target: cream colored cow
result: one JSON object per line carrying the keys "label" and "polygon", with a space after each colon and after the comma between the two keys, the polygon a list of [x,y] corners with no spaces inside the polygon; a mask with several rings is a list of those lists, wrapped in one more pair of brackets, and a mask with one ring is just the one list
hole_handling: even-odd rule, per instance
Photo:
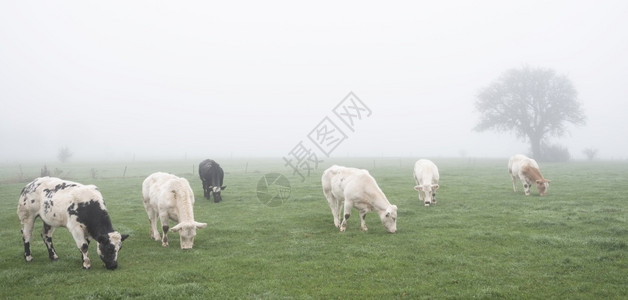
{"label": "cream colored cow", "polygon": [[516,183],[516,179],[519,179],[523,185],[525,195],[529,195],[531,184],[535,183],[539,192],[540,196],[544,196],[547,192],[551,180],[545,179],[540,172],[538,164],[535,160],[527,157],[521,154],[517,154],[510,158],[508,164],[508,168],[512,181],[514,192],[517,192]]}
{"label": "cream colored cow", "polygon": [[[169,228],[169,219],[178,222],[171,230],[175,232],[180,232],[180,245],[182,249],[192,249],[196,234],[196,230],[207,226],[207,223],[199,223],[194,220],[193,206],[195,201],[193,192],[187,180],[168,173],[158,172],[152,174],[145,179],[142,187],[143,201],[150,223],[150,237],[157,241],[162,240],[162,246],[168,246],[168,240],[167,235]],[[163,233],[161,239],[157,228],[157,220],[158,216],[161,222]]]}
{"label": "cream colored cow", "polygon": [[418,192],[418,196],[420,201],[424,202],[425,206],[429,207],[431,203],[436,204],[436,191],[439,187],[439,172],[437,167],[432,161],[425,159],[420,159],[415,163],[414,170],[414,177],[416,184],[415,188]]}
{"label": "cream colored cow", "polygon": [[[367,212],[374,211],[378,214],[383,225],[391,233],[396,233],[397,206],[390,204],[388,200],[377,184],[374,178],[365,170],[334,165],[326,170],[322,176],[322,182],[323,192],[329,204],[334,220],[334,225],[339,228],[342,233],[346,230],[347,222],[351,214],[351,209],[354,208],[358,209],[361,219],[361,229],[364,231],[368,230],[365,224],[365,216]],[[340,214],[344,203],[344,218],[340,223]]]}

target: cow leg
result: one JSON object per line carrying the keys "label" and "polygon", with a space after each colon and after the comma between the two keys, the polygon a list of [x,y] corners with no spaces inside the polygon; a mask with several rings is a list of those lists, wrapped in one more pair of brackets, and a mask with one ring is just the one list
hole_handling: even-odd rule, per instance
{"label": "cow leg", "polygon": [[210,200],[210,194],[209,187],[207,183],[204,179],[202,179],[202,183],[204,192],[204,197],[208,200]]}
{"label": "cow leg", "polygon": [[334,219],[334,223],[335,227],[339,228],[340,226],[340,210],[341,208],[338,199],[337,199],[332,195],[331,190],[324,189],[323,191],[326,198],[328,202],[332,215]]}
{"label": "cow leg", "polygon": [[91,266],[91,262],[88,256],[88,251],[89,241],[85,235],[82,228],[81,229],[79,225],[75,227],[68,227],[68,229],[71,233],[75,241],[77,247],[81,253],[83,265],[83,269],[89,269]]}
{"label": "cow leg", "polygon": [[44,221],[43,227],[43,231],[41,235],[44,242],[48,250],[49,258],[52,260],[58,260],[58,256],[55,251],[53,245],[52,239],[52,235],[55,229],[51,226],[47,224]]}
{"label": "cow leg", "polygon": [[524,189],[524,192],[526,196],[530,195],[530,187],[531,187],[530,183],[526,182],[525,181],[523,185]]}
{"label": "cow leg", "polygon": [[341,227],[340,226],[340,217],[343,204],[343,200],[334,197],[335,204],[335,208],[334,223],[337,228]]}
{"label": "cow leg", "polygon": [[437,193],[433,192],[432,197],[432,203],[435,204],[436,204],[436,194]]}
{"label": "cow leg", "polygon": [[147,208],[147,212],[149,220],[149,232],[150,238],[156,240],[154,241],[158,241],[162,239],[161,238],[157,228],[158,213],[153,209],[151,208]]}
{"label": "cow leg", "polygon": [[30,243],[32,235],[34,224],[35,218],[29,218],[25,220],[22,220],[22,227],[21,231],[23,239],[24,249],[24,257],[27,262],[29,262],[33,259],[30,247]]}
{"label": "cow leg", "polygon": [[516,181],[517,178],[513,173],[511,169],[509,169],[509,172],[511,179],[513,187],[513,191],[516,192],[517,192]]}
{"label": "cow leg", "polygon": [[516,177],[511,175],[512,183],[513,187],[513,191],[516,192],[517,192],[516,181]]}
{"label": "cow leg", "polygon": [[521,178],[519,178],[523,185],[524,192],[526,196],[530,195],[530,189],[531,185],[528,179],[522,176],[519,177]]}
{"label": "cow leg", "polygon": [[153,219],[149,220],[150,222],[150,238],[154,239],[156,241],[160,241],[161,239],[161,237],[157,228],[157,215],[155,215],[154,214]]}
{"label": "cow leg", "polygon": [[348,219],[350,218],[352,206],[353,206],[351,201],[347,199],[345,199],[344,208],[344,217],[342,222],[340,226],[340,231],[343,232],[346,230],[347,222]]}
{"label": "cow leg", "polygon": [[162,226],[163,233],[162,240],[162,245],[163,247],[167,247],[169,245],[168,242],[167,234],[169,229],[169,218],[167,214],[160,214],[160,219]]}
{"label": "cow leg", "polygon": [[[82,256],[83,265],[83,269],[89,269],[91,266],[91,262],[88,256],[88,251],[89,241],[90,240],[86,239],[85,240],[81,245],[79,248],[80,251]],[[78,242],[77,245],[78,247]]]}
{"label": "cow leg", "polygon": [[366,226],[365,222],[365,218],[367,211],[360,211],[361,226],[361,230],[363,231],[367,231],[369,229]]}

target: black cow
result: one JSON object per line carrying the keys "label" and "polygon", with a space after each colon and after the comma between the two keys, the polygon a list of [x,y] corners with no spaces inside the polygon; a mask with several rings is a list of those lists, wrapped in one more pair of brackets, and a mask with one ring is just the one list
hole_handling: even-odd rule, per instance
{"label": "black cow", "polygon": [[221,202],[221,191],[227,188],[223,184],[224,174],[223,170],[218,163],[210,159],[206,159],[199,164],[199,175],[202,181],[204,193],[204,197],[208,200],[210,200],[210,192],[213,194],[215,203]]}

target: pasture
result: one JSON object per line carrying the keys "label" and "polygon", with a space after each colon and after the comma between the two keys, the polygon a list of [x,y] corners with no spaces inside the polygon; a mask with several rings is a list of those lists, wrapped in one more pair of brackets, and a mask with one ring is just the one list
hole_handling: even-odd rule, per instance
{"label": "pasture", "polygon": [[[131,235],[124,243],[118,258],[119,268],[113,271],[106,270],[95,252],[95,242],[90,245],[91,270],[82,270],[80,255],[67,229],[61,228],[54,233],[54,244],[60,259],[52,263],[39,236],[43,224],[37,219],[32,246],[34,261],[24,262],[19,220],[16,211],[18,197],[25,184],[39,175],[42,165],[2,164],[0,170],[0,299],[48,299],[109,299],[128,298],[151,299],[278,299],[291,298],[384,299],[388,298],[427,299],[508,299],[515,298],[628,299],[628,162],[605,162],[541,163],[542,174],[552,181],[547,196],[541,198],[533,186],[531,196],[513,192],[506,166],[507,160],[444,159],[432,158],[440,170],[441,179],[437,205],[428,208],[419,203],[412,176],[414,159],[329,159],[302,182],[278,159],[216,159],[224,169],[226,190],[222,193],[223,201],[218,204],[205,200],[196,168],[200,160],[115,163],[98,162],[47,165],[51,171],[59,169],[62,178],[98,186],[105,199],[115,230]],[[366,214],[367,232],[361,232],[357,211],[348,221],[347,232],[341,233],[333,225],[333,220],[320,186],[320,174],[332,163],[369,169],[391,203],[399,207],[396,235],[387,233],[375,213]],[[169,233],[170,248],[149,238],[148,220],[141,199],[141,184],[145,177],[155,171],[170,172],[188,179],[195,193],[195,220],[208,223],[207,228],[198,230],[193,250],[180,250],[178,233]],[[290,199],[276,205],[263,205],[256,196],[257,183],[265,173],[283,173],[291,181]]]}

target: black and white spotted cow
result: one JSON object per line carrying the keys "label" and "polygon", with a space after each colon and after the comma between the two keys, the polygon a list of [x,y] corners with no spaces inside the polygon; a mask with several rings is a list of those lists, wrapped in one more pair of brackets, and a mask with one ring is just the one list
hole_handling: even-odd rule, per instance
{"label": "black and white spotted cow", "polygon": [[21,222],[25,254],[25,259],[28,263],[33,259],[30,248],[31,239],[35,221],[38,216],[43,220],[43,231],[41,235],[47,248],[51,260],[57,260],[58,256],[54,249],[52,241],[52,234],[57,227],[66,227],[72,235],[81,253],[84,269],[89,269],[91,264],[88,254],[88,246],[91,238],[97,241],[97,253],[104,263],[106,268],[112,270],[117,268],[117,257],[123,241],[128,237],[114,230],[102,196],[95,185],[85,185],[52,177],[42,177],[36,179],[25,186],[21,193],[18,204],[17,213]]}
{"label": "black and white spotted cow", "polygon": [[223,184],[224,174],[223,170],[218,163],[210,159],[206,159],[199,164],[199,175],[202,181],[204,193],[204,197],[208,200],[210,199],[211,195],[213,195],[215,204],[222,201],[221,196],[221,191],[227,188]]}

